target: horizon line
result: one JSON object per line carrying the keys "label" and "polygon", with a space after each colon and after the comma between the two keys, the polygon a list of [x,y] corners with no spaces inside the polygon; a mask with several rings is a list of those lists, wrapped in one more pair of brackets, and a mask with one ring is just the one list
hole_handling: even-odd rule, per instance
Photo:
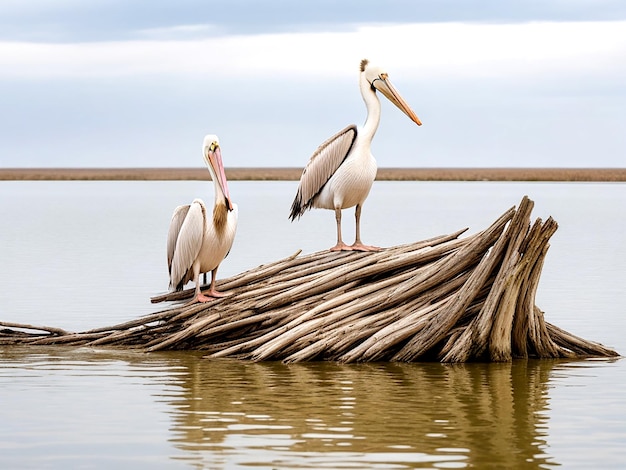
{"label": "horizon line", "polygon": [[[626,167],[589,168],[553,167],[435,167],[416,168],[412,167],[380,167],[375,180],[384,181],[521,181],[586,182],[626,182]],[[80,180],[92,180],[97,181],[112,180],[147,181],[210,180],[210,173],[203,167],[109,167],[95,168],[73,167],[45,167],[37,168],[0,168],[0,181]],[[299,181],[303,167],[229,167],[224,169],[228,179],[234,181],[256,180],[261,181]]]}

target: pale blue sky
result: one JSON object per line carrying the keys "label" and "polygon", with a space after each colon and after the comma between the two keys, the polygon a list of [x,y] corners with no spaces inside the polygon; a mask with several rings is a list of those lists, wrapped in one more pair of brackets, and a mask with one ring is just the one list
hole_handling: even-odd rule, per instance
{"label": "pale blue sky", "polygon": [[626,156],[626,3],[620,0],[469,1],[465,0],[314,1],[90,0],[3,0],[0,5],[0,167],[202,167],[200,148],[205,133],[219,134],[226,166],[303,166],[319,143],[348,124],[364,122],[365,109],[357,87],[358,64],[363,57],[387,68],[391,79],[424,123],[420,129],[383,98],[383,118],[372,148],[380,166],[447,167],[624,167]]}

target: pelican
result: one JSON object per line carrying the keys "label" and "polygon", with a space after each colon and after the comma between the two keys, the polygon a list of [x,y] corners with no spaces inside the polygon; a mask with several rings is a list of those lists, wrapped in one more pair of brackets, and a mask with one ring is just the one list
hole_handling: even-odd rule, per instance
{"label": "pelican", "polygon": [[[290,217],[292,222],[310,208],[321,208],[334,210],[337,224],[337,243],[330,251],[350,250],[365,251],[377,251],[381,248],[362,244],[360,234],[360,218],[362,206],[369,193],[377,172],[376,162],[371,153],[371,143],[380,122],[381,106],[376,91],[379,91],[420,127],[421,121],[390,82],[388,74],[384,69],[372,65],[365,59],[360,62],[359,84],[361,93],[367,109],[367,117],[363,126],[350,125],[320,145],[311,157],[301,176],[297,193],[291,207]],[[355,242],[351,245],[347,245],[342,241],[341,226],[341,210],[355,206],[356,230]]]}
{"label": "pelican", "polygon": [[[238,209],[237,205],[232,203],[224,170],[218,137],[214,135],[206,135],[203,142],[202,152],[213,181],[215,190],[215,197],[212,217],[207,215],[207,209],[202,199],[195,199],[191,204],[177,207],[173,214],[167,237],[167,257],[170,276],[170,287],[180,291],[186,283],[193,279],[195,286],[195,299],[199,302],[204,302],[227,295],[216,290],[215,285],[217,270],[220,264],[230,251],[236,232]],[[199,274],[211,271],[210,288],[206,295],[201,292]]]}

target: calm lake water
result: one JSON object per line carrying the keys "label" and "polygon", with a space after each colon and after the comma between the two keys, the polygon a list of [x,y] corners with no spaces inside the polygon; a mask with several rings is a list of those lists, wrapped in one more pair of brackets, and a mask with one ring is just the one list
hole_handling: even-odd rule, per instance
{"label": "calm lake water", "polygon": [[[623,468],[626,463],[626,364],[624,360],[516,361],[511,364],[350,364],[314,363],[290,365],[206,359],[196,352],[145,353],[89,348],[44,348],[0,347],[0,468],[292,468]],[[209,182],[74,182],[0,182],[0,320],[58,327],[77,331],[116,324],[163,308],[151,304],[149,298],[168,289],[164,242],[173,208],[198,196],[211,203],[214,190]],[[546,260],[536,302],[549,322],[584,338],[597,341],[625,353],[626,345],[626,184],[441,182],[376,182],[362,213],[363,242],[385,246],[415,241],[469,227],[469,234],[482,230],[526,194],[536,202],[534,217],[554,217],[559,224]],[[335,220],[331,211],[311,211],[294,224],[286,220],[297,182],[231,182],[231,194],[239,206],[239,227],[234,247],[217,274],[222,278],[291,255],[300,248],[306,253],[326,249],[335,243]],[[350,242],[354,235],[353,211],[344,211],[345,240]]]}

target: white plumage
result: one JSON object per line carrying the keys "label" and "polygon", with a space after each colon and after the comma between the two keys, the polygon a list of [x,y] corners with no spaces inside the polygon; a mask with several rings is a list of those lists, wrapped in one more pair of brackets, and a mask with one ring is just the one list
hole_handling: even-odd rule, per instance
{"label": "white plumage", "polygon": [[[172,217],[167,239],[167,257],[170,276],[170,288],[181,290],[186,283],[193,280],[196,286],[195,297],[200,303],[225,295],[215,289],[215,281],[218,267],[231,249],[236,231],[238,210],[237,205],[232,203],[224,170],[218,138],[214,135],[206,135],[203,144],[203,156],[211,175],[215,190],[215,199],[212,214],[208,214],[204,202],[200,199],[195,199],[191,204],[177,207]],[[210,288],[206,295],[200,291],[200,273],[212,272]]]}
{"label": "white plumage", "polygon": [[[392,85],[384,69],[370,65],[364,58],[360,64],[359,87],[368,112],[365,124],[361,127],[353,125],[347,127],[320,145],[311,157],[302,174],[296,196],[292,204],[290,215],[292,221],[302,216],[305,211],[311,208],[323,208],[335,211],[337,226],[337,243],[331,250],[349,250],[372,251],[380,248],[362,244],[360,236],[360,216],[362,206],[369,193],[377,172],[377,164],[371,152],[371,143],[380,121],[381,106],[375,90],[380,91],[384,95],[418,125],[422,125],[420,120]],[[356,235],[354,244],[348,246],[343,242],[341,232],[341,210],[355,206]]]}

